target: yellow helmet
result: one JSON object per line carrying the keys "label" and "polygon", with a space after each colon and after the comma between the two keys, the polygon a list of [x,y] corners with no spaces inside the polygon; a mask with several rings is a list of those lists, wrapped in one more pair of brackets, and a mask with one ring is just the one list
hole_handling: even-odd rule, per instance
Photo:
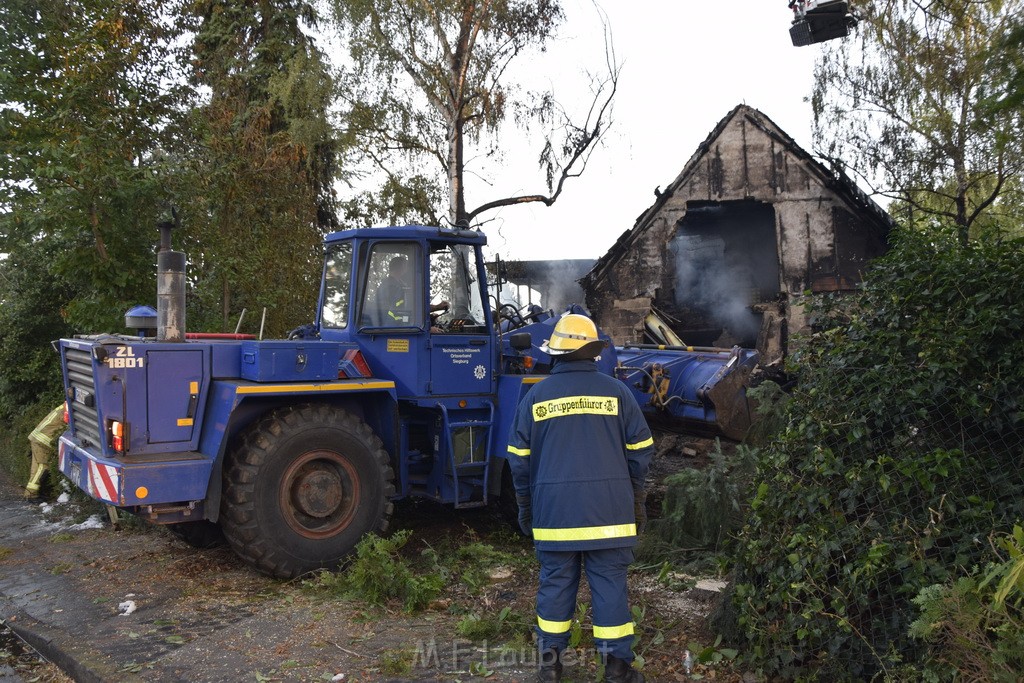
{"label": "yellow helmet", "polygon": [[552,356],[575,354],[582,358],[591,358],[597,355],[605,345],[605,341],[599,338],[596,326],[590,318],[579,314],[566,314],[558,320],[554,328],[550,339],[545,341],[540,350]]}

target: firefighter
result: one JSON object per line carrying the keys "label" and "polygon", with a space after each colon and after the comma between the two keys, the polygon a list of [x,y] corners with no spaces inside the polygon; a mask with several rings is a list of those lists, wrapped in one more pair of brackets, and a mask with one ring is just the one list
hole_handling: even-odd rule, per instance
{"label": "firefighter", "polygon": [[55,441],[57,437],[64,429],[64,406],[62,402],[48,414],[43,420],[38,423],[28,437],[31,449],[32,463],[30,469],[29,481],[26,485],[24,494],[26,498],[34,498],[40,495],[41,481],[48,468],[48,464],[55,452]]}
{"label": "firefighter", "polygon": [[[388,274],[380,286],[378,297],[381,303],[385,308],[385,315],[381,316],[383,325],[392,326],[416,322],[411,319],[410,311],[415,302],[408,299],[415,299],[415,279],[410,283],[410,278],[414,275],[412,266],[406,256],[400,255],[391,259],[389,263]],[[429,310],[431,314],[449,309],[450,305],[448,301],[442,301],[436,304],[431,304]]]}
{"label": "firefighter", "polygon": [[592,321],[584,315],[567,314],[556,323],[550,339],[540,348],[553,358],[552,375],[532,388],[520,404],[510,430],[508,450],[522,531],[533,537],[540,569],[537,599],[538,682],[561,681],[561,656],[568,644],[582,564],[592,593],[594,640],[605,664],[605,680],[611,683],[643,683],[644,675],[632,668],[634,631],[627,595],[627,574],[638,532],[646,522],[644,486],[654,441],[634,397],[623,383],[598,371],[595,359],[605,345]]}

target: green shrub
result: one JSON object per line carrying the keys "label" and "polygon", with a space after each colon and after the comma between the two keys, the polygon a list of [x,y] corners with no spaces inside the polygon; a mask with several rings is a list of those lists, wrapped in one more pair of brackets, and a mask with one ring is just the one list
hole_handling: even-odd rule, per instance
{"label": "green shrub", "polygon": [[423,609],[440,594],[445,582],[444,576],[437,574],[416,575],[400,552],[408,541],[412,532],[408,530],[402,530],[387,538],[371,535],[365,537],[356,545],[356,557],[343,573],[333,574],[325,571],[303,585],[309,589],[335,597],[348,597],[362,600],[372,605],[382,605],[392,600],[401,600],[406,611],[413,612]]}
{"label": "green shrub", "polygon": [[757,451],[741,445],[730,456],[723,453],[720,443],[716,442],[709,465],[701,469],[685,469],[665,478],[666,491],[661,517],[650,522],[648,532],[642,536],[638,556],[647,561],[662,561],[688,551],[701,550],[721,551],[735,531],[743,525],[744,515],[743,505],[747,499]]}
{"label": "green shrub", "polygon": [[[30,445],[27,438],[38,422],[56,405],[58,400],[47,393],[47,397],[35,404],[24,407],[19,415],[0,429],[0,469],[15,486],[23,486],[28,481],[31,459]],[[60,480],[56,456],[50,460],[47,478],[47,485],[43,491],[51,489],[54,483]]]}
{"label": "green shrub", "polygon": [[925,586],[946,582],[957,567],[984,565],[993,555],[985,540],[992,532],[1007,532],[1024,511],[1024,419],[1021,412],[1024,346],[1024,250],[1020,242],[959,247],[954,241],[903,234],[893,251],[876,265],[857,296],[807,302],[817,327],[793,360],[801,381],[792,396],[786,428],[762,451],[751,515],[741,533],[735,600],[744,649],[766,673],[834,679],[869,678],[924,659],[927,649],[907,633],[917,611],[912,601]]}
{"label": "green shrub", "polygon": [[954,680],[958,678],[1008,683],[1018,681],[1024,669],[1024,530],[1017,525],[1012,535],[1001,538],[999,543],[1010,555],[1006,561],[991,564],[984,572],[976,570],[951,582],[929,586],[921,590],[914,602],[920,609],[920,617],[911,624],[910,635],[927,643],[926,674],[930,680]]}

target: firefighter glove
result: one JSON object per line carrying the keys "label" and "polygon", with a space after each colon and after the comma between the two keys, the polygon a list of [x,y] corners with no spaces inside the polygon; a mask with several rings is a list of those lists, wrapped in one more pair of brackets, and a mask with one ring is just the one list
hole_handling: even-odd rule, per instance
{"label": "firefighter glove", "polygon": [[646,497],[646,491],[642,488],[634,489],[634,511],[636,527],[638,535],[644,532],[647,524]]}
{"label": "firefighter glove", "polygon": [[519,527],[526,536],[532,536],[532,524],[531,501],[530,496],[516,495],[516,502],[519,510],[518,519]]}

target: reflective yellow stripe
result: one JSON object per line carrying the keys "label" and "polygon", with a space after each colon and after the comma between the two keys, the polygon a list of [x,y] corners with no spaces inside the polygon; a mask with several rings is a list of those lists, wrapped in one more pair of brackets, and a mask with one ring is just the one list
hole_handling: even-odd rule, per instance
{"label": "reflective yellow stripe", "polygon": [[557,528],[551,529],[533,528],[534,541],[580,541],[606,539],[636,536],[636,524],[626,524],[573,528]]}
{"label": "reflective yellow stripe", "polygon": [[332,392],[395,388],[395,383],[390,381],[350,381],[346,383],[328,384],[284,384],[253,386],[236,386],[235,394],[284,393]]}
{"label": "reflective yellow stripe", "polygon": [[537,620],[539,628],[546,633],[557,634],[568,632],[571,626],[571,620],[561,621],[551,621],[543,619],[538,615]]}
{"label": "reflective yellow stripe", "polygon": [[[64,405],[63,403],[51,411],[33,430],[27,439],[35,441],[45,446],[50,446],[53,442],[56,434],[50,435],[45,432],[53,429],[63,419]],[[57,431],[63,431],[62,429]]]}
{"label": "reflective yellow stripe", "polygon": [[528,448],[517,448],[509,445],[507,449],[510,453],[520,456],[530,456],[532,450]]}
{"label": "reflective yellow stripe", "polygon": [[639,450],[653,445],[653,438],[649,438],[645,440],[635,444],[626,444],[627,450]]}
{"label": "reflective yellow stripe", "polygon": [[534,421],[538,422],[562,416],[584,415],[617,416],[619,412],[618,397],[592,396],[585,396],[581,395],[548,400],[534,405],[532,410]]}
{"label": "reflective yellow stripe", "polygon": [[609,640],[620,638],[634,634],[634,623],[630,622],[625,624],[617,626],[593,626],[593,632],[594,638]]}

